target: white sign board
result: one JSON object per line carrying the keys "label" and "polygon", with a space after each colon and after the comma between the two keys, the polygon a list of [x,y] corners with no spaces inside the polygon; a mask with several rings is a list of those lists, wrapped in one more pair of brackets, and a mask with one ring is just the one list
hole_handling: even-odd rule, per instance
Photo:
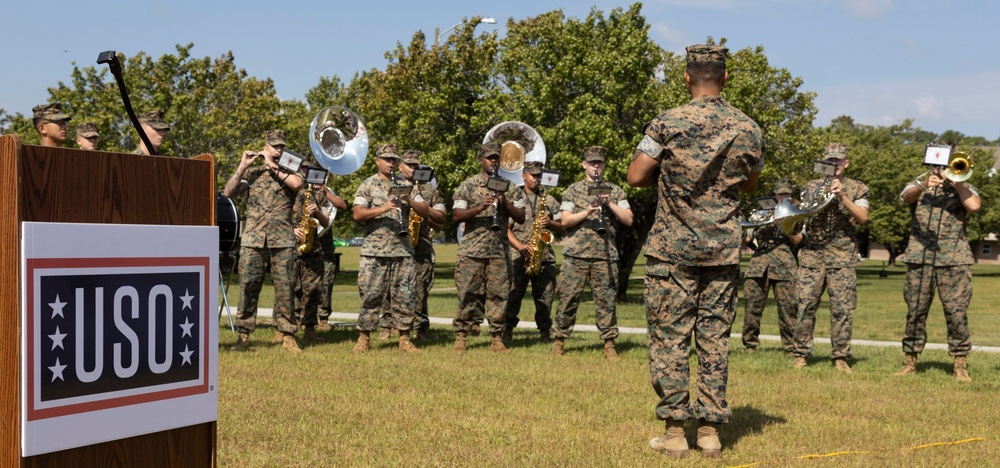
{"label": "white sign board", "polygon": [[214,226],[179,226],[37,223],[22,223],[22,421],[22,456],[30,456],[217,420],[218,344],[217,328],[218,228]]}

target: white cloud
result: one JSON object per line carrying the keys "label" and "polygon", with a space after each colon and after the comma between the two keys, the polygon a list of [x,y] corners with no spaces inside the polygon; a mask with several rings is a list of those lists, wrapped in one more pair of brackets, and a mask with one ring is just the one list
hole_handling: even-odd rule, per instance
{"label": "white cloud", "polygon": [[[663,23],[655,23],[650,26],[651,35],[655,38],[663,42],[662,43],[666,44],[668,49],[673,46],[687,43],[686,35],[683,30],[675,29]],[[683,45],[681,48],[683,52]]]}
{"label": "white cloud", "polygon": [[939,78],[829,87],[816,89],[817,97],[815,102],[819,110],[814,125],[827,126],[832,119],[842,115],[851,116],[856,123],[872,125],[891,125],[899,123],[906,119],[913,119],[915,126],[938,133],[951,129],[970,135],[996,139],[1000,133],[1000,123],[996,109],[1000,109],[1000,89],[995,84],[1000,81],[1000,70],[966,75],[956,75]]}
{"label": "white cloud", "polygon": [[884,15],[892,8],[892,0],[845,0],[844,3],[850,14],[860,19],[874,19]]}

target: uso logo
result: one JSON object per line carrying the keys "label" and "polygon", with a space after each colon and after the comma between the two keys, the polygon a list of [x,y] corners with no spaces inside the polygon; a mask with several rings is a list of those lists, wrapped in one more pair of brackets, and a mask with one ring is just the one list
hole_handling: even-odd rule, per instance
{"label": "uso logo", "polygon": [[27,323],[28,421],[173,398],[207,392],[208,310],[209,260],[205,258],[128,258],[98,259],[28,259],[26,275],[28,286]]}

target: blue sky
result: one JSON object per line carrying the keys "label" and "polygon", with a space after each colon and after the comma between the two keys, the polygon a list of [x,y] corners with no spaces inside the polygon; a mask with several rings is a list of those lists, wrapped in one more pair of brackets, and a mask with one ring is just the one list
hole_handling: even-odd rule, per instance
{"label": "blue sky", "polygon": [[[174,45],[194,42],[193,55],[216,57],[232,49],[237,63],[255,77],[272,77],[281,99],[299,99],[324,76],[337,75],[348,81],[356,72],[385,66],[384,53],[400,42],[406,44],[418,29],[433,40],[435,26],[443,30],[471,16],[496,17],[498,25],[481,25],[478,30],[505,33],[507,19],[517,20],[560,8],[567,16],[584,18],[593,6],[605,11],[630,4],[622,1],[516,0],[489,3],[455,0],[426,2],[370,0],[366,2],[284,0],[267,2],[252,0],[242,2],[110,0],[95,3],[58,0],[39,2],[16,0],[4,7],[5,25],[0,47],[0,106],[10,113],[30,114],[31,107],[48,99],[47,87],[68,79],[73,64],[93,65],[99,52],[113,49],[131,56],[142,50],[155,57],[174,52]],[[703,42],[707,36],[726,37],[731,50],[762,45],[773,66],[782,67],[805,80],[802,90],[817,92],[817,126],[825,126],[837,115],[851,115],[859,124],[890,125],[911,117],[917,126],[936,133],[951,129],[992,139],[1000,138],[1000,33],[996,32],[1000,8],[995,2],[946,0],[648,0],[642,4],[654,40],[666,49],[680,52],[689,44]]]}

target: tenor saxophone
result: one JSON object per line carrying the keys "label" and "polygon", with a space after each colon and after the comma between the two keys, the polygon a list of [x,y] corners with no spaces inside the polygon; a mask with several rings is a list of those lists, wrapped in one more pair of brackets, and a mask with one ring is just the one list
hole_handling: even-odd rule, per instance
{"label": "tenor saxophone", "polygon": [[309,185],[305,194],[299,227],[304,233],[303,240],[297,245],[297,251],[301,254],[305,254],[311,252],[314,240],[319,223],[316,219],[311,216],[309,208],[314,204],[312,186]]}
{"label": "tenor saxophone", "polygon": [[527,276],[535,276],[540,272],[545,253],[547,248],[553,239],[553,233],[541,226],[541,220],[545,215],[545,191],[540,188],[533,221],[531,235],[527,244],[531,250],[530,256],[526,261],[525,267]]}
{"label": "tenor saxophone", "polygon": [[[411,207],[410,211],[409,224],[408,226],[409,238],[413,246],[417,246],[419,240],[421,225],[423,218],[418,214]],[[415,185],[418,195],[419,193],[419,181]]]}

